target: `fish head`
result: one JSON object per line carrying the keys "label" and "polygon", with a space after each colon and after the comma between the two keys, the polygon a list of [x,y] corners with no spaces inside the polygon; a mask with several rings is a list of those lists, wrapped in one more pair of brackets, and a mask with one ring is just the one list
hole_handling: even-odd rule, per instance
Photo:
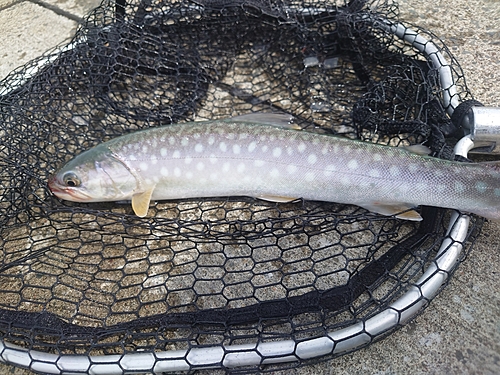
{"label": "fish head", "polygon": [[48,185],[53,194],[59,198],[65,200],[77,202],[96,202],[126,200],[131,198],[138,186],[138,182],[131,170],[107,149],[103,149],[98,147],[82,153],[70,161],[48,180]]}

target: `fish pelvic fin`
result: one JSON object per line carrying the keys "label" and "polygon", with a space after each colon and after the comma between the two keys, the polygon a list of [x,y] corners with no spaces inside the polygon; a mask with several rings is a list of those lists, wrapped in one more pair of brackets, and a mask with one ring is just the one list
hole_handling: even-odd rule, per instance
{"label": "fish pelvic fin", "polygon": [[420,214],[416,211],[412,205],[401,203],[391,204],[368,203],[360,205],[360,206],[372,212],[387,216],[394,216],[399,219],[407,220],[412,221],[419,221],[423,220]]}
{"label": "fish pelvic fin", "polygon": [[414,145],[402,147],[407,151],[418,155],[425,156],[430,155],[432,151],[427,147],[421,144],[416,144]]}
{"label": "fish pelvic fin", "polygon": [[151,199],[152,194],[155,188],[153,187],[141,193],[134,194],[132,197],[132,207],[135,214],[140,217],[145,217],[148,211]]}

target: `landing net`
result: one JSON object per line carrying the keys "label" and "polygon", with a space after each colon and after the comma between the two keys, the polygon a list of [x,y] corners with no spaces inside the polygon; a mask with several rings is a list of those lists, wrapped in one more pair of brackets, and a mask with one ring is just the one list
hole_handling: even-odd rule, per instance
{"label": "landing net", "polygon": [[422,222],[414,223],[374,214],[355,206],[306,201],[278,204],[243,197],[158,201],[144,219],[134,215],[128,203],[72,203],[56,199],[46,186],[49,176],[77,154],[104,141],[129,132],[172,123],[223,118],[255,112],[286,112],[305,130],[396,146],[425,143],[436,157],[452,159],[461,126],[450,121],[455,108],[472,97],[465,84],[461,68],[439,38],[419,28],[400,23],[397,5],[391,1],[277,1],[273,0],[125,1],[106,1],[90,14],[69,45],[59,47],[13,72],[0,83],[0,355],[2,360],[45,373],[130,373],[221,368],[244,373],[308,364],[349,352],[386,336],[420,312],[447,282],[478,234],[483,220],[442,209],[421,207]]}

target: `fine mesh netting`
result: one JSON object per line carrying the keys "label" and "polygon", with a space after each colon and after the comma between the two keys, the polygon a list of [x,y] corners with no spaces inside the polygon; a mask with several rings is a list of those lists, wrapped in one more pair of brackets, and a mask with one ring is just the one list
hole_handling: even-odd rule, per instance
{"label": "fine mesh netting", "polygon": [[[449,65],[454,88],[442,87],[441,73],[419,46],[407,43],[387,28],[398,23],[398,7],[391,1],[355,1],[347,2],[248,0],[105,2],[91,13],[71,42],[11,73],[0,85],[0,330],[5,349],[16,346],[55,355],[56,360],[72,353],[91,359],[82,362],[82,374],[97,363],[94,356],[110,355],[104,361],[116,364],[116,374],[129,369],[121,358],[130,353],[153,353],[150,371],[169,354],[180,363],[178,370],[193,370],[208,366],[197,363],[198,348],[214,358],[209,367],[233,368],[243,373],[311,363],[300,351],[301,343],[361,322],[362,346],[386,335],[393,327],[374,334],[363,328],[363,323],[392,304],[413,286],[429,266],[436,263],[437,252],[445,238],[451,212],[436,208],[419,208],[424,221],[416,223],[378,215],[355,206],[323,202],[272,203],[245,197],[157,201],[146,218],[136,217],[127,203],[73,203],[56,199],[47,187],[47,178],[77,154],[104,141],[140,129],[180,122],[226,118],[253,112],[284,112],[294,116],[294,123],[309,131],[333,134],[396,146],[425,143],[436,157],[451,158],[459,129],[450,120],[454,102],[445,100],[447,90],[454,101],[471,100],[459,65],[436,37],[416,27],[411,28],[439,49]],[[256,344],[282,341],[293,342],[287,365],[267,364],[281,352],[265,353]],[[254,348],[256,361],[230,362],[231,348]],[[459,260],[467,253],[483,222],[473,216]],[[332,337],[330,345],[337,347],[322,360],[352,349]],[[37,356],[27,351],[27,361],[22,364],[39,371],[49,371],[35,366]],[[63,365],[56,365],[54,372],[64,372]],[[422,307],[427,305],[428,297],[421,296]],[[455,269],[457,262],[446,273],[446,278]]]}

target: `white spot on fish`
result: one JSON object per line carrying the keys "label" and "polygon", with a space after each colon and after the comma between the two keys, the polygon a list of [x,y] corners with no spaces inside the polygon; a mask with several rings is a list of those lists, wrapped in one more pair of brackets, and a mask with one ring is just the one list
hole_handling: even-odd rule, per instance
{"label": "white spot on fish", "polygon": [[193,173],[189,171],[186,173],[186,177],[189,179],[192,179],[193,177]]}
{"label": "white spot on fish", "polygon": [[393,165],[389,168],[390,175],[391,174],[393,176],[397,176],[399,173],[399,168],[397,166]]}
{"label": "white spot on fish", "polygon": [[371,177],[378,178],[382,175],[380,175],[380,171],[377,169],[373,169],[369,171],[369,176]]}
{"label": "white spot on fish", "polygon": [[332,175],[336,170],[336,169],[335,165],[328,165],[325,170],[324,173],[325,177],[326,175],[327,177]]}
{"label": "white spot on fish", "polygon": [[418,165],[413,163],[410,163],[408,166],[408,170],[413,173],[417,171],[418,169]]}
{"label": "white spot on fish", "polygon": [[475,186],[477,191],[480,193],[482,193],[486,192],[487,188],[488,188],[487,184],[481,181],[477,181]]}
{"label": "white spot on fish", "polygon": [[183,137],[185,138],[182,138],[181,143],[182,146],[187,146],[189,143],[189,139],[187,137]]}
{"label": "white spot on fish", "polygon": [[349,169],[350,169],[354,170],[358,168],[358,164],[357,160],[353,159],[351,159],[348,163],[347,165]]}
{"label": "white spot on fish", "polygon": [[313,172],[307,172],[305,175],[305,179],[307,182],[311,182],[315,179],[313,178],[315,177]]}
{"label": "white spot on fish", "polygon": [[244,163],[240,163],[237,167],[237,172],[239,173],[243,173],[245,170],[245,165]]}
{"label": "white spot on fish", "polygon": [[261,167],[265,165],[265,162],[262,160],[258,159],[254,161],[254,165],[257,167]]}
{"label": "white spot on fish", "polygon": [[222,167],[223,172],[229,172],[230,168],[230,164],[229,162],[225,162],[223,165],[223,169]]}
{"label": "white spot on fish", "polygon": [[293,174],[297,171],[297,167],[294,165],[288,165],[286,168],[286,170],[289,174]]}
{"label": "white spot on fish", "polygon": [[266,146],[265,144],[262,148],[262,152],[267,152],[268,148],[267,144]]}
{"label": "white spot on fish", "polygon": [[311,164],[315,164],[317,160],[317,156],[314,154],[310,154],[307,159],[308,163]]}
{"label": "white spot on fish", "polygon": [[202,144],[198,143],[197,145],[196,143],[194,150],[195,148],[195,152],[199,153],[203,152],[204,147],[203,146]]}
{"label": "white spot on fish", "polygon": [[149,166],[148,165],[147,163],[143,162],[140,165],[141,172],[142,171],[147,171]]}
{"label": "white spot on fish", "polygon": [[131,153],[128,157],[128,160],[134,161],[137,160],[136,156],[132,154]]}
{"label": "white spot on fish", "polygon": [[278,169],[277,168],[273,168],[270,173],[270,176],[275,178],[279,176],[280,174]]}
{"label": "white spot on fish", "polygon": [[158,162],[158,160],[156,159],[151,159],[151,163],[152,165],[156,165]]}
{"label": "white spot on fish", "polygon": [[215,142],[215,138],[212,136],[210,136],[207,141],[209,145],[213,145]]}
{"label": "white spot on fish", "polygon": [[321,153],[323,154],[321,155],[326,155],[329,151],[329,150],[328,146],[324,146],[322,149]]}
{"label": "white spot on fish", "polygon": [[232,150],[233,148],[233,153],[236,154],[240,154],[241,149],[240,145],[236,144],[234,146],[233,144]]}
{"label": "white spot on fish", "polygon": [[227,145],[223,142],[222,141],[219,145],[219,149],[223,152],[226,152],[227,150]]}
{"label": "white spot on fish", "polygon": [[180,158],[180,152],[177,150],[175,150],[172,155],[173,158]]}
{"label": "white spot on fish", "polygon": [[205,166],[203,162],[198,162],[196,166],[197,170],[201,171],[203,170]]}
{"label": "white spot on fish", "polygon": [[246,133],[240,133],[239,138],[239,140],[242,140],[248,138],[248,134]]}
{"label": "white spot on fish", "polygon": [[340,179],[340,182],[345,185],[348,185],[350,183],[350,179],[346,176],[342,176]]}
{"label": "white spot on fish", "polygon": [[212,153],[209,158],[211,164],[215,164],[219,161],[218,160]]}
{"label": "white spot on fish", "polygon": [[373,155],[373,160],[378,162],[381,161],[382,161],[382,156],[380,154],[376,153],[374,154]]}
{"label": "white spot on fish", "polygon": [[135,150],[139,150],[140,149],[140,145],[139,144],[135,144],[134,147]]}
{"label": "white spot on fish", "polygon": [[329,171],[333,172],[337,170],[337,167],[335,165],[331,164],[329,165],[325,168]]}
{"label": "white spot on fish", "polygon": [[194,139],[199,139],[200,138],[200,134],[198,133],[194,133],[193,136]]}
{"label": "white spot on fish", "polygon": [[500,188],[495,188],[494,191],[494,195],[498,197],[499,195],[500,197]]}
{"label": "white spot on fish", "polygon": [[160,170],[160,174],[165,177],[168,176],[168,169],[166,167],[162,167]]}
{"label": "white spot on fish", "polygon": [[185,160],[185,164],[189,164],[191,163],[193,159],[190,157],[186,157]]}
{"label": "white spot on fish", "polygon": [[306,144],[302,142],[298,145],[298,148],[297,148],[300,153],[303,153],[306,149]]}
{"label": "white spot on fish", "polygon": [[165,148],[161,148],[160,151],[160,153],[162,157],[166,157],[167,155],[167,149]]}
{"label": "white spot on fish", "polygon": [[175,169],[174,167],[174,176],[179,177],[181,176],[181,172],[180,168],[176,167]]}
{"label": "white spot on fish", "polygon": [[147,145],[143,145],[142,148],[142,153],[145,154],[148,152],[148,148]]}
{"label": "white spot on fish", "polygon": [[175,137],[171,136],[170,138],[169,136],[169,144],[171,145],[175,145],[176,141]]}
{"label": "white spot on fish", "polygon": [[255,141],[252,141],[248,146],[248,150],[249,152],[253,152],[256,148],[257,144]]}
{"label": "white spot on fish", "polygon": [[465,186],[462,182],[456,181],[455,184],[455,190],[457,193],[461,193],[465,191]]}
{"label": "white spot on fish", "polygon": [[274,147],[272,154],[273,152],[273,156],[277,158],[281,156],[282,151],[281,148],[277,147],[275,149]]}

